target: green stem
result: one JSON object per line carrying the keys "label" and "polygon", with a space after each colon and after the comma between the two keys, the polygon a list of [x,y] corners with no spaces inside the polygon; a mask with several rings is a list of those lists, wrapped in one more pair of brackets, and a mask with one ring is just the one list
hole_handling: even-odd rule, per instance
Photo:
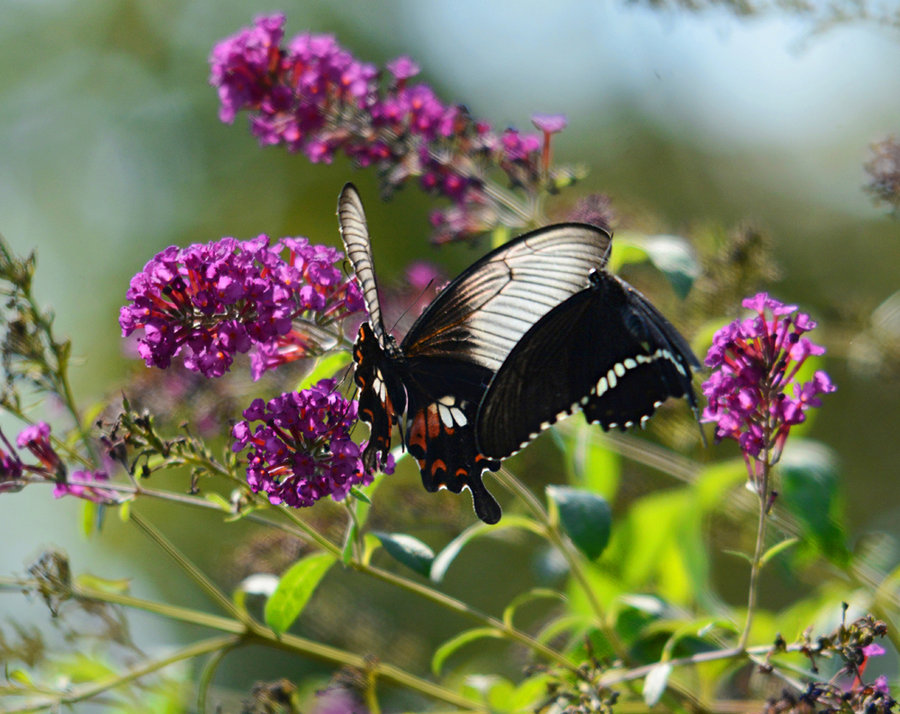
{"label": "green stem", "polygon": [[354,561],[350,564],[355,570],[418,595],[445,608],[467,617],[482,626],[497,630],[509,638],[529,648],[570,671],[576,671],[576,665],[557,651],[553,650],[527,634],[497,619],[470,606],[463,602],[431,588],[409,580],[388,571]]}
{"label": "green stem", "polygon": [[[174,620],[190,623],[229,633],[231,637],[221,638],[221,647],[234,647],[241,644],[259,644],[306,656],[337,666],[349,666],[371,671],[386,681],[463,709],[480,711],[484,709],[482,704],[441,686],[415,676],[395,666],[378,662],[373,663],[368,659],[337,648],[287,633],[278,636],[270,629],[255,622],[243,623],[233,619],[173,605],[146,600],[113,592],[75,585],[68,594],[76,600],[109,603],[162,615]],[[39,585],[36,580],[0,577],[0,588],[20,592],[24,589],[38,591]]]}
{"label": "green stem", "polygon": [[248,626],[251,621],[248,615],[240,609],[195,565],[158,530],[152,524],[137,513],[132,512],[129,519],[142,530],[188,574],[207,594],[215,603],[231,616]]}
{"label": "green stem", "polygon": [[748,642],[755,611],[757,605],[759,578],[761,567],[761,560],[764,548],[766,528],[768,517],[767,510],[769,494],[769,480],[770,470],[768,449],[766,450],[764,460],[762,464],[762,477],[755,485],[759,498],[759,514],[754,554],[751,564],[750,582],[749,586],[747,616],[744,628],[738,644],[738,649],[745,650]]}
{"label": "green stem", "polygon": [[[360,572],[420,596],[445,608],[463,615],[483,626],[496,629],[512,640],[517,642],[570,670],[575,670],[575,664],[556,651],[523,632],[462,602],[432,588],[364,563],[354,559],[349,566]],[[194,565],[159,532],[137,514],[132,514],[132,520],[157,542],[207,593],[217,604],[236,619],[250,626],[251,622],[247,614],[240,610]],[[305,533],[322,546],[324,550],[340,560],[342,554],[341,549],[316,532],[289,509],[280,510]]]}
{"label": "green stem", "polygon": [[149,661],[122,674],[114,675],[81,687],[75,687],[64,693],[47,696],[40,700],[4,710],[10,714],[14,713],[35,712],[45,709],[59,710],[63,707],[87,700],[114,688],[132,682],[177,662],[190,659],[234,645],[238,638],[232,635],[209,638],[185,647],[166,657]]}

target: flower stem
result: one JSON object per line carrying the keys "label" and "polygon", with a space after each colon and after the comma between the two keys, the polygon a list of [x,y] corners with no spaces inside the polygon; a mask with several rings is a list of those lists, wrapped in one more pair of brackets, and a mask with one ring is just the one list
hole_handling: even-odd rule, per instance
{"label": "flower stem", "polygon": [[768,514],[769,482],[770,467],[768,450],[765,450],[765,459],[761,462],[762,468],[760,477],[755,484],[759,498],[759,517],[757,527],[756,544],[751,566],[747,614],[745,625],[737,647],[742,651],[746,649],[757,603],[759,578],[764,545]]}

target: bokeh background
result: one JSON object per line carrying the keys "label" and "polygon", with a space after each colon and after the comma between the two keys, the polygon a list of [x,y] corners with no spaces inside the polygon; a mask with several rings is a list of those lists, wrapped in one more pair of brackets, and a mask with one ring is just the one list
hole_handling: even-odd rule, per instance
{"label": "bokeh background", "polygon": [[[117,390],[136,366],[124,353],[116,319],[130,278],[159,249],[231,236],[307,235],[315,242],[339,243],[334,210],[338,190],[347,179],[356,182],[367,201],[379,275],[398,279],[411,257],[439,261],[451,275],[475,258],[486,246],[431,247],[427,241],[430,200],[411,186],[388,204],[379,203],[374,177],[339,159],[332,166],[312,165],[302,156],[256,145],[242,116],[231,126],[218,122],[216,93],[209,87],[207,58],[212,45],[265,12],[284,11],[288,34],[330,32],[357,57],[378,64],[407,53],[422,66],[422,76],[446,101],[465,103],[476,117],[529,131],[532,112],[565,112],[570,125],[553,146],[557,162],[583,162],[592,172],[577,192],[607,193],[621,217],[649,216],[660,232],[686,234],[700,226],[735,227],[749,221],[770,233],[781,278],[771,292],[825,320],[830,372],[840,391],[830,397],[812,433],[839,453],[851,533],[883,529],[900,538],[898,383],[847,364],[859,320],[899,288],[900,224],[863,192],[870,143],[900,130],[900,28],[862,19],[835,22],[828,8],[801,15],[775,10],[747,14],[714,4],[701,10],[623,2],[326,1],[240,2],[233,0],[0,0],[0,231],[17,251],[38,253],[37,294],[56,310],[58,331],[74,338],[74,386],[84,406]],[[105,529],[116,537],[83,539],[77,502],[52,502],[46,489],[0,497],[0,571],[19,572],[44,546],[64,545],[76,567],[111,577],[132,577],[135,593],[198,605],[203,597],[170,574],[170,565],[131,529],[109,518]],[[188,554],[214,567],[227,561],[242,537],[241,526],[228,531],[228,542],[208,542],[209,516],[158,509],[156,515]],[[14,618],[43,620],[44,606],[4,595],[0,612]],[[386,601],[419,627],[451,632],[458,623],[433,622],[437,614]],[[356,597],[388,598],[367,582],[342,583],[348,604]],[[188,635],[148,626],[137,616],[136,627],[151,644]],[[232,673],[238,689],[263,674],[246,663]],[[478,604],[495,611],[506,595],[489,591],[472,596]],[[469,588],[465,578],[447,588]]]}

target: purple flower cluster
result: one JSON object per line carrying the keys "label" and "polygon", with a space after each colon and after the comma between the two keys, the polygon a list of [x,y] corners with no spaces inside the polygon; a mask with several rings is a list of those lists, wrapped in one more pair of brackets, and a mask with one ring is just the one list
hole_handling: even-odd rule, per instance
{"label": "purple flower cluster", "polygon": [[509,129],[498,135],[487,122],[476,120],[462,107],[444,103],[426,83],[408,83],[420,70],[410,58],[402,56],[386,64],[389,79],[382,88],[382,73],[375,66],[358,61],[329,35],[302,34],[283,44],[285,16],[278,14],[257,18],[255,24],[218,43],[211,53],[211,84],[219,90],[221,120],[231,123],[239,111],[249,111],[252,131],[264,145],[283,144],[290,150],[303,152],[312,162],[329,162],[340,151],[362,166],[376,166],[389,194],[411,177],[417,177],[425,190],[451,199],[453,206],[432,216],[437,241],[468,236],[493,227],[499,220],[498,209],[484,188],[487,172],[499,167],[512,185],[535,193],[549,176],[549,137],[566,126],[564,116],[536,114],[535,123],[544,137]]}
{"label": "purple flower cluster", "polygon": [[70,495],[99,503],[117,503],[119,499],[116,493],[108,489],[98,488],[97,484],[109,480],[108,474],[101,471],[78,471],[68,475],[65,465],[53,447],[50,440],[50,426],[45,422],[40,422],[22,429],[16,440],[16,447],[29,451],[37,460],[37,464],[25,464],[0,431],[0,437],[9,451],[0,448],[0,492],[15,490],[20,490],[24,485],[23,477],[27,473],[42,481],[50,481],[55,483],[53,494],[55,498]]}
{"label": "purple flower cluster", "polygon": [[825,371],[816,371],[810,381],[803,383],[796,381],[798,371],[808,356],[824,354],[824,349],[802,336],[817,324],[795,306],[785,305],[761,292],[753,297],[743,301],[743,306],[756,312],[756,316],[733,322],[716,333],[705,361],[714,370],[702,389],[709,402],[703,413],[703,421],[716,423],[716,439],[731,438],[737,440],[749,465],[766,461],[771,465],[778,460],[791,427],[804,421],[806,410],[822,405],[818,395],[835,391],[834,387]]}
{"label": "purple flower cluster", "polygon": [[[338,502],[346,497],[351,487],[371,483],[373,476],[364,469],[361,458],[365,444],[359,446],[351,440],[349,433],[357,418],[357,402],[345,400],[336,389],[336,380],[326,378],[307,390],[285,393],[267,402],[257,398],[243,413],[245,419],[234,426],[232,433],[234,439],[233,450],[237,452],[249,447],[247,473],[247,480],[253,490],[266,492],[272,504],[282,503],[294,507],[310,506],[320,499],[329,496]],[[383,469],[384,473],[393,473],[393,460],[389,458]],[[250,423],[255,421],[262,421],[253,429]]]}
{"label": "purple flower cluster", "polygon": [[[318,325],[327,325],[363,309],[363,301],[354,281],[345,279],[337,266],[344,254],[329,246],[310,245],[306,238],[283,238],[269,246],[269,237],[262,235],[255,239],[242,242],[230,237],[181,249],[173,245],[156,255],[132,280],[126,295],[131,303],[121,308],[119,321],[124,337],[141,328],[145,334],[138,340],[138,352],[148,366],[167,368],[173,357],[184,350],[184,365],[209,377],[220,377],[230,366],[236,353],[245,353],[254,345],[264,354],[256,358],[253,365],[254,377],[278,364],[315,353],[319,345],[294,323],[313,320]],[[280,254],[287,248],[287,260]]]}

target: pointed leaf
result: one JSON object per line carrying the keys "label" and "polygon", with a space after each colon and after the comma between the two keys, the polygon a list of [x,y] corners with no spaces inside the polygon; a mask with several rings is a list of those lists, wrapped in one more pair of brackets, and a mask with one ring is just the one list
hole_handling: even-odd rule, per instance
{"label": "pointed leaf", "polygon": [[548,496],[558,507],[561,526],[579,550],[592,560],[600,556],[609,541],[611,530],[611,512],[608,502],[597,494],[574,488],[559,486],[548,486],[547,491]]}
{"label": "pointed leaf", "polygon": [[318,553],[303,558],[293,565],[281,578],[275,591],[266,603],[264,614],[266,624],[278,634],[285,632],[302,612],[319,583],[335,561],[334,557],[326,553]]}
{"label": "pointed leaf", "polygon": [[760,560],[760,568],[764,567],[775,556],[800,542],[800,538],[788,538],[774,545],[763,554]]}
{"label": "pointed leaf", "polygon": [[503,636],[501,632],[493,628],[476,628],[463,632],[441,645],[436,651],[432,660],[432,671],[435,675],[439,675],[444,662],[452,654],[467,643],[483,638],[488,637],[501,639]]}
{"label": "pointed leaf", "polygon": [[651,707],[658,703],[667,686],[668,679],[672,671],[672,665],[667,663],[660,663],[649,672],[645,678],[643,693],[643,697],[646,704]]}
{"label": "pointed leaf", "polygon": [[380,532],[373,533],[380,541],[386,552],[398,561],[423,576],[428,577],[434,558],[434,554],[431,548],[421,541],[407,534],[392,534]]}

